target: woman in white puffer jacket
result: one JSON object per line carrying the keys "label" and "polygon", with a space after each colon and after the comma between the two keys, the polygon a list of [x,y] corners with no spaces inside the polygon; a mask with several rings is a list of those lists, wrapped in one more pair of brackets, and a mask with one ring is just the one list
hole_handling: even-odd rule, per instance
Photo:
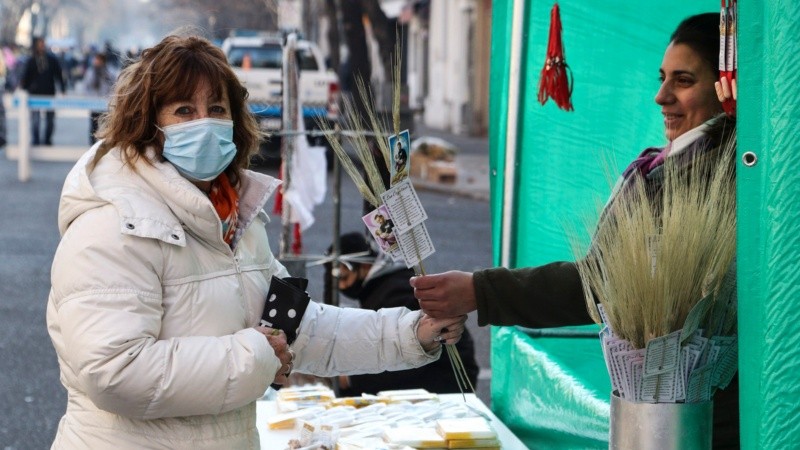
{"label": "woman in white puffer jacket", "polygon": [[262,208],[280,181],[245,169],[260,140],[257,124],[246,104],[247,92],[234,75],[221,51],[202,38],[169,36],[121,73],[98,143],[71,169],[63,188],[57,220],[62,237],[53,262],[47,324],[58,358],[69,401],[52,448],[62,449],[220,449],[259,448],[254,404],[272,382],[282,384],[292,370],[323,376],[376,372],[417,367],[440,357],[440,344],[459,341],[465,317],[437,320],[399,307],[376,312],[311,303],[303,315],[296,340],[289,349],[285,334],[258,325],[272,276],[290,276],[270,252],[265,226],[268,219]]}

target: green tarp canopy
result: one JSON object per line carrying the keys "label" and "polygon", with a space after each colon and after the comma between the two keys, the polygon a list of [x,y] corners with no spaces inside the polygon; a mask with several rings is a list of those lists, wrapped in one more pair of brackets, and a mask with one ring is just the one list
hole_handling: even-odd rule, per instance
{"label": "green tarp canopy", "polygon": [[[644,147],[664,145],[662,116],[654,98],[659,85],[658,70],[670,34],[681,19],[694,13],[719,11],[720,2],[690,0],[661,2],[560,0],[565,57],[574,75],[573,112],[561,111],[551,100],[543,106],[537,102],[538,82],[545,58],[552,2],[509,0],[493,2],[490,122],[491,201],[495,264],[519,267],[573,259],[569,230],[583,231],[607,197],[615,177]],[[780,449],[797,447],[800,435],[800,385],[796,376],[800,362],[800,307],[800,184],[796,131],[800,117],[800,86],[797,68],[800,50],[800,9],[783,0],[760,1],[742,0],[739,5],[738,196],[738,263],[741,403],[742,448]],[[554,337],[512,328],[494,328],[492,344],[492,409],[532,448],[607,448],[609,384],[597,339],[589,337]],[[582,327],[579,332],[596,331],[597,327]]]}

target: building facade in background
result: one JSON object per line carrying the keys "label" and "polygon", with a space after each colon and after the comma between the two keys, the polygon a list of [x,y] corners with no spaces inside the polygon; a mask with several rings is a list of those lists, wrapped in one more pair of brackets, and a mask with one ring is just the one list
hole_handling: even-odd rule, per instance
{"label": "building facade in background", "polygon": [[[484,136],[488,128],[488,96],[492,6],[491,0],[278,0],[274,2],[242,1],[221,9],[216,1],[177,2],[165,10],[165,0],[134,2],[115,0],[97,3],[90,18],[82,9],[84,3],[34,3],[27,9],[19,11],[18,43],[24,47],[32,34],[42,34],[53,40],[72,39],[71,49],[77,50],[108,40],[121,49],[152,46],[166,33],[183,25],[198,26],[212,34],[237,28],[258,28],[299,29],[307,39],[317,42],[327,54],[332,68],[338,71],[337,62],[345,60],[347,53],[342,36],[343,10],[354,10],[346,7],[358,4],[365,13],[362,19],[368,38],[368,58],[372,66],[371,81],[375,93],[390,93],[391,78],[381,62],[381,55],[387,52],[378,45],[366,10],[383,28],[387,26],[382,14],[375,15],[375,1],[379,1],[390,27],[396,24],[401,33],[403,48],[403,109],[427,127],[463,135]],[[334,21],[330,12],[338,8],[340,16]],[[331,36],[337,28],[339,39]],[[12,11],[5,7],[3,11],[11,15]]]}
{"label": "building facade in background", "polygon": [[408,38],[407,67],[410,107],[422,111],[421,118],[426,126],[459,134],[479,136],[486,135],[488,128],[488,92],[491,26],[491,0],[432,0],[416,3],[407,27]]}
{"label": "building facade in background", "polygon": [[[491,0],[381,0],[381,9],[391,22],[397,24],[401,32],[404,56],[402,74],[404,100],[403,109],[407,108],[427,127],[464,135],[485,136],[488,130],[488,97],[492,7]],[[322,20],[321,8],[311,0],[284,0],[287,4],[282,11],[294,11],[295,22],[309,10],[318,20],[305,22],[303,28],[311,27],[324,29],[303,29],[304,34],[319,43],[321,48],[330,49],[331,45],[327,37],[328,20]],[[370,38],[369,52],[372,69],[371,82],[375,93],[386,92],[392,80],[380,63],[380,48],[374,38]],[[364,15],[364,24],[368,36],[372,36],[370,20]],[[359,0],[319,0],[342,2]]]}

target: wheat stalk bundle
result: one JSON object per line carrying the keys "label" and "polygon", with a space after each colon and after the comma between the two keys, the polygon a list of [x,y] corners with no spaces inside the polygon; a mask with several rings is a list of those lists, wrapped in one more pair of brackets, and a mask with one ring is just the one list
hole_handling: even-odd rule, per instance
{"label": "wheat stalk bundle", "polygon": [[[318,122],[342,166],[353,181],[365,200],[377,208],[381,203],[381,194],[386,191],[378,164],[383,164],[388,171],[391,159],[391,150],[386,138],[390,134],[386,131],[392,129],[394,136],[400,136],[401,73],[402,63],[402,53],[398,36],[398,45],[393,56],[392,77],[392,121],[391,128],[382,121],[381,117],[374,109],[372,92],[361,77],[356,78],[357,93],[366,117],[361,117],[354,99],[344,96],[342,109],[344,113],[342,124],[347,133],[344,134],[352,145],[359,160],[364,169],[364,176],[360,173],[356,164],[347,153],[335,130],[319,119]],[[468,390],[474,393],[474,387],[469,379],[461,357],[455,345],[449,344],[444,346],[449,357],[459,390],[463,393]],[[375,137],[374,141],[379,151],[382,161],[377,161],[370,147],[370,135]],[[418,273],[425,274],[424,268],[420,259]],[[368,125],[363,124],[362,119],[367,121]],[[419,258],[419,248],[415,249]]]}
{"label": "wheat stalk bundle", "polygon": [[[374,158],[370,149],[369,136],[374,135],[383,154],[384,150],[381,145],[381,137],[385,135],[384,129],[379,120],[371,101],[367,100],[372,96],[360,77],[357,81],[357,88],[363,101],[368,119],[373,126],[372,132],[368,132],[353,98],[346,96],[342,96],[342,115],[340,121],[346,133],[340,133],[327,123],[317,119],[318,125],[323,132],[346,173],[350,177],[365,200],[373,206],[378,207],[381,203],[380,195],[387,190],[381,178],[378,162]],[[355,151],[357,157],[364,169],[365,176],[360,172],[356,164],[344,148],[346,143],[350,144]],[[339,134],[345,135],[346,140],[340,139]],[[383,164],[388,168],[385,155]],[[386,151],[388,153],[388,145],[384,144]]]}
{"label": "wheat stalk bundle", "polygon": [[[603,215],[586,256],[577,263],[584,287],[588,310],[599,324],[595,303],[602,304],[610,327],[619,337],[628,341],[636,348],[643,348],[649,340],[683,328],[690,311],[700,301],[710,295],[715,302],[735,257],[736,237],[736,204],[734,166],[735,140],[729,140],[719,149],[720,155],[717,159],[707,152],[667,158],[663,166],[663,184],[660,192],[654,192],[638,174],[627,183]],[[709,332],[721,329],[710,325],[725,323],[730,332],[730,317],[713,317],[731,314],[731,308],[713,307],[713,301],[698,326]]]}
{"label": "wheat stalk bundle", "polygon": [[[400,129],[401,79],[402,57],[401,40],[399,34],[396,39],[398,43],[392,58],[393,64],[390,70],[392,77],[392,103],[391,126],[387,125],[381,115],[376,112],[371,90],[361,76],[356,77],[356,91],[358,99],[342,96],[344,114],[341,121],[342,128],[347,132],[342,133],[353,148],[359,161],[364,169],[364,175],[360,173],[356,164],[346,151],[342,140],[338,139],[339,134],[327,123],[317,119],[318,125],[323,132],[345,171],[353,181],[365,200],[377,208],[381,203],[380,195],[387,190],[381,176],[381,166],[388,171],[391,160],[391,152],[387,138],[391,130],[399,137]],[[370,137],[374,137],[374,143],[377,147],[380,157],[377,161],[370,145]],[[363,118],[357,105],[358,100],[365,115]]]}

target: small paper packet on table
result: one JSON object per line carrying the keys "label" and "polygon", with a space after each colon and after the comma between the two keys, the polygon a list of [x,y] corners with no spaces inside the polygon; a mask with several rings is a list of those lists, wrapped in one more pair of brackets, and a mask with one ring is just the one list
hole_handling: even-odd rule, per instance
{"label": "small paper packet on table", "polygon": [[436,429],[439,434],[447,440],[466,440],[497,439],[497,433],[491,426],[487,420],[481,417],[463,417],[465,418],[440,419],[436,421]]}
{"label": "small paper packet on table", "polygon": [[404,427],[391,428],[384,431],[383,439],[388,443],[399,445],[405,445],[419,449],[437,448],[441,449],[447,447],[446,439],[439,434],[436,429],[432,427],[410,426],[402,426]]}

